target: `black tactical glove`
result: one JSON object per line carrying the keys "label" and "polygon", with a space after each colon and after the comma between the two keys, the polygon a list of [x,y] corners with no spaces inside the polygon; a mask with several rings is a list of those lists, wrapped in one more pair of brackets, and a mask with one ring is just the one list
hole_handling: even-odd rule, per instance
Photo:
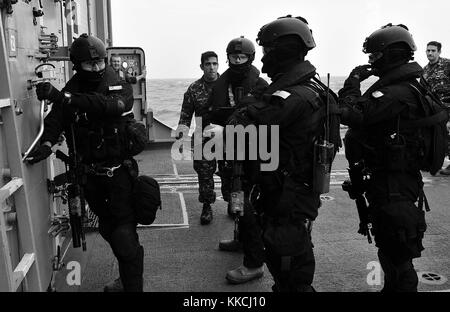
{"label": "black tactical glove", "polygon": [[48,100],[53,103],[57,103],[61,102],[64,98],[64,95],[51,84],[52,83],[46,82],[42,82],[44,83],[39,83],[36,88],[36,93],[39,101],[46,100]]}
{"label": "black tactical glove", "polygon": [[30,164],[32,165],[41,161],[49,157],[52,153],[51,147],[47,145],[43,144],[36,148],[29,154],[25,160]]}
{"label": "black tactical glove", "polygon": [[227,124],[236,126],[237,125],[241,125],[245,127],[251,124],[252,124],[252,122],[248,115],[246,106],[243,108],[237,109],[230,117],[227,121]]}
{"label": "black tactical glove", "polygon": [[365,80],[374,74],[374,71],[370,69],[371,67],[371,65],[362,65],[354,68],[352,72],[350,73],[350,77],[352,77],[358,79],[359,81],[363,81]]}

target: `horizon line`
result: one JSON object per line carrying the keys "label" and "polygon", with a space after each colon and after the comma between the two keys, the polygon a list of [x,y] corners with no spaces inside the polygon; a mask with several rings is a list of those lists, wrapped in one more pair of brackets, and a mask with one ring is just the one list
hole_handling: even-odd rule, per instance
{"label": "horizon line", "polygon": [[[146,80],[182,80],[180,79],[186,80],[190,79],[195,80],[197,80],[202,77],[201,76],[197,77],[156,77],[148,78],[147,76]],[[330,76],[331,78],[336,77],[341,77],[339,78],[345,77],[345,78],[349,76],[347,75],[332,75]],[[318,75],[322,78],[326,78],[328,76],[324,75]]]}

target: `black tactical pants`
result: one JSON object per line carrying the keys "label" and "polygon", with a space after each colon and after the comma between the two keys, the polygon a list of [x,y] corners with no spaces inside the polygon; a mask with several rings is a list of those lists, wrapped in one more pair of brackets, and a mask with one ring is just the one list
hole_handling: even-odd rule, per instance
{"label": "black tactical pants", "polygon": [[315,260],[310,233],[303,222],[295,224],[289,221],[286,223],[280,223],[270,218],[265,224],[264,233],[264,238],[266,254],[266,260],[268,268],[274,280],[275,284],[272,288],[274,292],[309,292],[314,291],[312,287],[315,269]]}
{"label": "black tactical pants", "polygon": [[312,286],[315,270],[315,260],[311,238],[312,222],[317,215],[317,211],[320,206],[320,197],[288,177],[278,179],[276,175],[264,177],[262,188],[262,192],[258,201],[265,215],[263,225],[263,240],[266,252],[266,262],[275,282],[273,288],[274,292],[309,292],[314,291]]}
{"label": "black tactical pants", "polygon": [[229,164],[222,160],[220,160],[216,163],[218,163],[218,175],[220,176],[221,180],[221,191],[224,202],[225,201],[228,203],[231,199],[232,177],[232,168]]}
{"label": "black tactical pants", "polygon": [[114,254],[118,260],[119,266],[120,277],[125,290],[129,292],[143,292],[143,259],[144,253],[143,248],[140,244],[138,235],[136,230],[137,226],[131,201],[132,183],[130,174],[123,166],[115,171],[113,177],[89,175],[87,181],[85,188],[85,195],[90,207],[99,218],[99,231],[102,236],[110,245]]}
{"label": "black tactical pants", "polygon": [[385,282],[383,291],[388,292],[416,292],[418,283],[417,273],[415,272],[412,259],[420,257],[423,250],[422,241],[426,226],[424,214],[412,201],[392,201],[384,205],[378,206],[373,209],[374,221],[374,231],[376,244],[379,249],[378,254],[381,266],[385,274]]}
{"label": "black tactical pants", "polygon": [[[246,190],[245,195],[244,216],[239,218],[238,229],[239,235],[238,239],[242,243],[244,254],[243,265],[249,268],[256,268],[261,267],[264,263],[265,254],[264,253],[264,245],[262,241],[261,234],[262,232],[259,217],[252,205],[249,204],[248,199],[250,191],[249,192],[250,185],[245,185]],[[221,191],[223,199],[228,203],[231,199],[232,179],[232,168],[229,163],[225,163],[224,161],[218,161],[219,174],[221,178]]]}
{"label": "black tactical pants", "polygon": [[264,264],[265,256],[264,250],[264,246],[261,235],[262,235],[262,231],[260,223],[258,220],[259,216],[258,216],[253,208],[250,204],[246,203],[244,206],[244,216],[240,217],[238,225],[239,235],[239,240],[242,244],[244,253],[243,265],[248,268],[256,268],[260,267]]}
{"label": "black tactical pants", "polygon": [[418,278],[411,258],[402,263],[397,263],[393,260],[392,255],[388,252],[384,251],[383,249],[378,249],[378,255],[384,274],[384,286],[381,292],[417,292]]}

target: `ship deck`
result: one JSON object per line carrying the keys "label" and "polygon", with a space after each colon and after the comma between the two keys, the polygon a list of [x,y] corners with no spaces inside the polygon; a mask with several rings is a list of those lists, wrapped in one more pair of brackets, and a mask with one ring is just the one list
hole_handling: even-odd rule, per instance
{"label": "ship deck", "polygon": [[[139,227],[138,234],[145,251],[144,262],[144,292],[270,292],[273,280],[266,267],[264,277],[241,285],[230,285],[225,278],[226,272],[242,264],[242,254],[218,251],[219,240],[232,238],[234,223],[226,214],[226,204],[220,197],[220,180],[216,177],[216,192],[219,197],[213,206],[214,220],[210,225],[200,226],[201,205],[198,201],[197,177],[192,167],[192,161],[171,161],[169,145],[160,144],[150,147],[137,157],[141,173],[153,176],[160,182],[163,200],[163,209],[159,211],[155,223],[149,227]],[[330,193],[323,197],[323,203],[313,229],[313,242],[315,246],[316,270],[313,285],[318,292],[376,292],[382,288],[375,275],[377,264],[377,250],[374,244],[369,245],[367,239],[357,234],[358,220],[355,204],[340,187],[347,177],[345,156],[340,152],[333,166]],[[424,175],[425,190],[431,209],[426,215],[428,227],[424,240],[425,249],[421,258],[413,260],[419,276],[419,292],[449,291],[450,285],[447,279],[450,275],[450,211],[448,207],[450,200],[450,177]],[[80,258],[82,277],[80,286],[68,286],[64,279],[69,271],[64,269],[58,273],[57,283],[58,291],[77,292],[101,292],[104,285],[118,276],[118,266],[109,246],[95,230],[87,234],[87,251],[82,253],[80,249],[70,249],[65,258],[65,263]]]}

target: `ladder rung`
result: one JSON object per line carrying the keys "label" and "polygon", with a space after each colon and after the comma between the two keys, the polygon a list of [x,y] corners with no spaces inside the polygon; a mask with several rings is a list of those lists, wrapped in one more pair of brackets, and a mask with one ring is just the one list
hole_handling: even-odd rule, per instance
{"label": "ladder rung", "polygon": [[25,254],[15,269],[13,273],[13,287],[14,287],[13,291],[16,291],[20,285],[27,274],[30,268],[33,264],[35,260],[35,255],[36,254],[33,253],[29,254]]}
{"label": "ladder rung", "polygon": [[8,99],[0,99],[0,108],[8,107],[11,106],[11,101],[8,97]]}
{"label": "ladder rung", "polygon": [[0,203],[2,203],[4,201],[18,190],[23,184],[23,180],[20,178],[13,178],[10,182],[3,186],[0,190]]}

